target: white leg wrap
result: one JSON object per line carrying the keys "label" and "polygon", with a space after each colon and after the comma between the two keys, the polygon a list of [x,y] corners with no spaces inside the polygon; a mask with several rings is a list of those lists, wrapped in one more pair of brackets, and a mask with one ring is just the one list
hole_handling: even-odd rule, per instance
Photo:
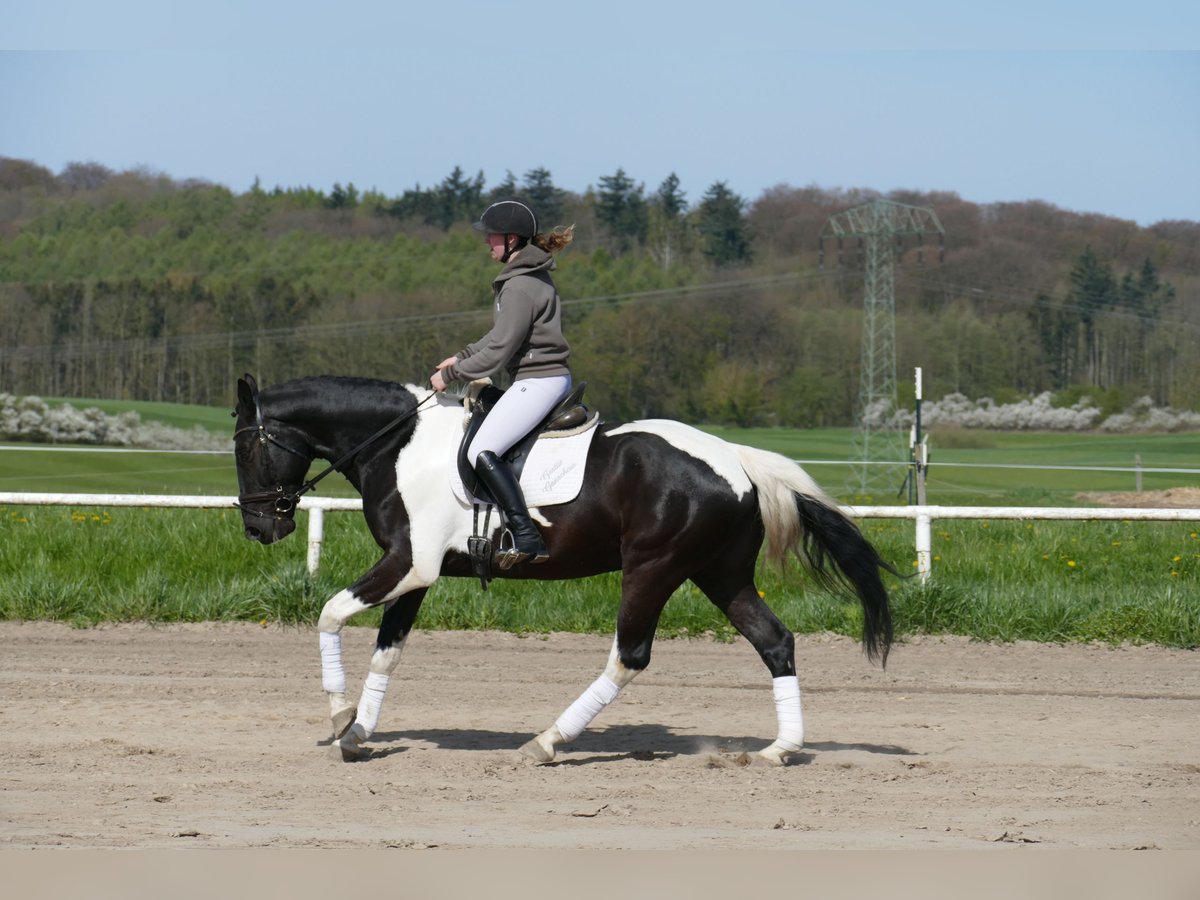
{"label": "white leg wrap", "polygon": [[555,724],[566,743],[578,736],[604,708],[614,700],[620,691],[620,687],[606,675],[602,674],[583,693],[557,720]]}
{"label": "white leg wrap", "polygon": [[773,679],[773,691],[778,723],[778,737],[773,746],[786,751],[796,751],[803,747],[804,734],[801,704],[801,693],[797,676],[783,676]]}
{"label": "white leg wrap", "polygon": [[364,732],[364,738],[369,738],[376,729],[389,680],[389,675],[372,672],[367,675],[358,705],[355,730],[361,725]]}
{"label": "white leg wrap", "polygon": [[342,645],[340,633],[330,633],[322,631],[319,635],[319,642],[322,664],[322,678],[324,690],[329,693],[344,694],[346,690],[346,678],[342,660]]}

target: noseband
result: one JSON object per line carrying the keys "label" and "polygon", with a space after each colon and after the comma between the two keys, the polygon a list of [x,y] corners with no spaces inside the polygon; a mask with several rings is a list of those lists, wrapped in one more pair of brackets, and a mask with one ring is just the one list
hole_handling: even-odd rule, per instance
{"label": "noseband", "polygon": [[[318,478],[304,484],[289,494],[281,483],[277,483],[274,491],[240,495],[235,505],[244,511],[261,518],[270,518],[276,521],[291,517],[302,495],[313,488]],[[256,424],[236,430],[234,434],[235,440],[241,433],[254,432],[261,447],[265,450],[267,444],[273,444],[309,463],[312,458],[282,442],[272,433],[266,427],[258,393],[253,394]],[[245,503],[273,502],[273,513],[246,508]],[[269,453],[265,458],[266,469],[271,481],[275,480]]]}
{"label": "noseband", "polygon": [[[272,529],[277,528],[280,521],[292,518],[302,496],[315,488],[316,484],[333,471],[337,471],[362,450],[408,419],[416,415],[429,400],[437,395],[432,391],[410,411],[397,417],[348,452],[317,475],[289,493],[278,481],[274,490],[238,496],[235,506],[256,517],[273,520]],[[233,437],[249,432],[256,433],[258,441],[265,451],[267,444],[272,444],[302,459],[307,463],[311,461],[311,457],[282,442],[266,426],[258,392],[254,391],[253,396],[255,411],[255,424],[236,430]],[[249,509],[244,504],[272,502],[272,512]],[[266,453],[265,462],[269,481],[275,481],[270,455]]]}

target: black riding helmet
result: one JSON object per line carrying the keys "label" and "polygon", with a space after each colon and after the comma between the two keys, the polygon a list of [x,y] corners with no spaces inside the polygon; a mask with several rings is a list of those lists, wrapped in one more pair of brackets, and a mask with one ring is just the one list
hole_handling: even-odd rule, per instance
{"label": "black riding helmet", "polygon": [[473,228],[479,232],[508,235],[512,234],[527,240],[532,238],[538,233],[537,218],[529,206],[517,200],[503,200],[489,206],[482,214],[478,222],[474,223]]}

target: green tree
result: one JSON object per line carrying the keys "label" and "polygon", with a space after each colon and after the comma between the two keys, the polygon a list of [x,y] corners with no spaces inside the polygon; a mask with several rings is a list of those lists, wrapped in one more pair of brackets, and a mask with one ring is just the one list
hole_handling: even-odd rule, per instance
{"label": "green tree", "polygon": [[778,425],[805,428],[824,427],[836,424],[842,419],[837,388],[828,374],[813,366],[802,366],[795,369],[783,382],[772,398],[771,407],[778,413]]}
{"label": "green tree", "polygon": [[539,167],[525,173],[523,181],[523,195],[533,209],[537,216],[540,230],[547,231],[561,219],[565,205],[564,191],[554,185],[551,174],[547,169]]}
{"label": "green tree", "polygon": [[488,192],[487,200],[489,204],[502,200],[516,197],[519,191],[517,181],[511,170],[507,170],[504,179],[495,186],[492,190]]}
{"label": "green tree", "polygon": [[481,211],[484,188],[484,176],[481,170],[473,179],[466,179],[460,167],[456,165],[452,172],[432,191],[431,205],[431,215],[426,224],[436,225],[446,231],[455,223],[473,221]]}
{"label": "green tree", "polygon": [[604,225],[613,241],[613,248],[618,254],[627,252],[636,244],[645,243],[648,227],[648,209],[644,194],[644,186],[636,183],[619,167],[614,175],[602,176],[599,180],[601,189],[597,192],[595,203],[597,219]]}
{"label": "green tree", "polygon": [[701,251],[706,258],[717,266],[744,264],[751,261],[752,253],[747,232],[747,227],[743,214],[746,207],[745,200],[729,189],[725,182],[715,182],[704,195],[697,210],[697,229],[700,239]]}
{"label": "green tree", "polygon": [[660,185],[650,200],[647,247],[651,255],[663,269],[668,269],[688,253],[687,207],[686,194],[681,190],[679,177],[673,171]]}
{"label": "green tree", "polygon": [[701,404],[705,419],[710,422],[746,428],[766,424],[769,409],[766,402],[764,373],[756,366],[736,360],[726,360],[708,369],[704,377]]}
{"label": "green tree", "polygon": [[1071,301],[1079,316],[1083,326],[1086,375],[1090,384],[1100,385],[1102,348],[1098,338],[1097,326],[1100,315],[1113,306],[1116,298],[1116,284],[1110,263],[1098,257],[1089,244],[1077,259],[1070,274],[1071,292]]}
{"label": "green tree", "polygon": [[666,221],[679,221],[687,210],[686,194],[681,190],[681,183],[676,173],[671,172],[656,190],[653,200],[653,204],[662,214]]}
{"label": "green tree", "polygon": [[332,209],[353,209],[357,207],[359,202],[359,193],[351,182],[345,188],[339,183],[335,183],[331,192],[325,202],[326,207]]}
{"label": "green tree", "polygon": [[1074,310],[1066,309],[1055,303],[1052,297],[1043,291],[1039,291],[1028,313],[1029,320],[1040,347],[1044,372],[1049,384],[1043,385],[1054,390],[1063,390],[1071,384],[1074,373],[1075,351],[1078,339],[1079,315]]}

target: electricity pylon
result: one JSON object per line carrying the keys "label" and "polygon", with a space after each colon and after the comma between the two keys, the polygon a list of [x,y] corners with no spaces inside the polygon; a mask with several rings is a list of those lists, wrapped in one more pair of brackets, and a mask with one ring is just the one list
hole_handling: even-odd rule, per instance
{"label": "electricity pylon", "polygon": [[847,488],[865,495],[897,485],[896,471],[883,463],[908,463],[908,433],[894,421],[897,408],[895,326],[895,247],[904,236],[916,235],[919,247],[924,235],[939,235],[939,260],[944,246],[944,229],[933,210],[878,198],[830,217],[821,234],[821,260],[823,264],[825,237],[837,237],[840,263],[843,238],[858,238],[859,249],[865,249],[864,274],[864,307],[858,412],[854,442],[852,475]]}

